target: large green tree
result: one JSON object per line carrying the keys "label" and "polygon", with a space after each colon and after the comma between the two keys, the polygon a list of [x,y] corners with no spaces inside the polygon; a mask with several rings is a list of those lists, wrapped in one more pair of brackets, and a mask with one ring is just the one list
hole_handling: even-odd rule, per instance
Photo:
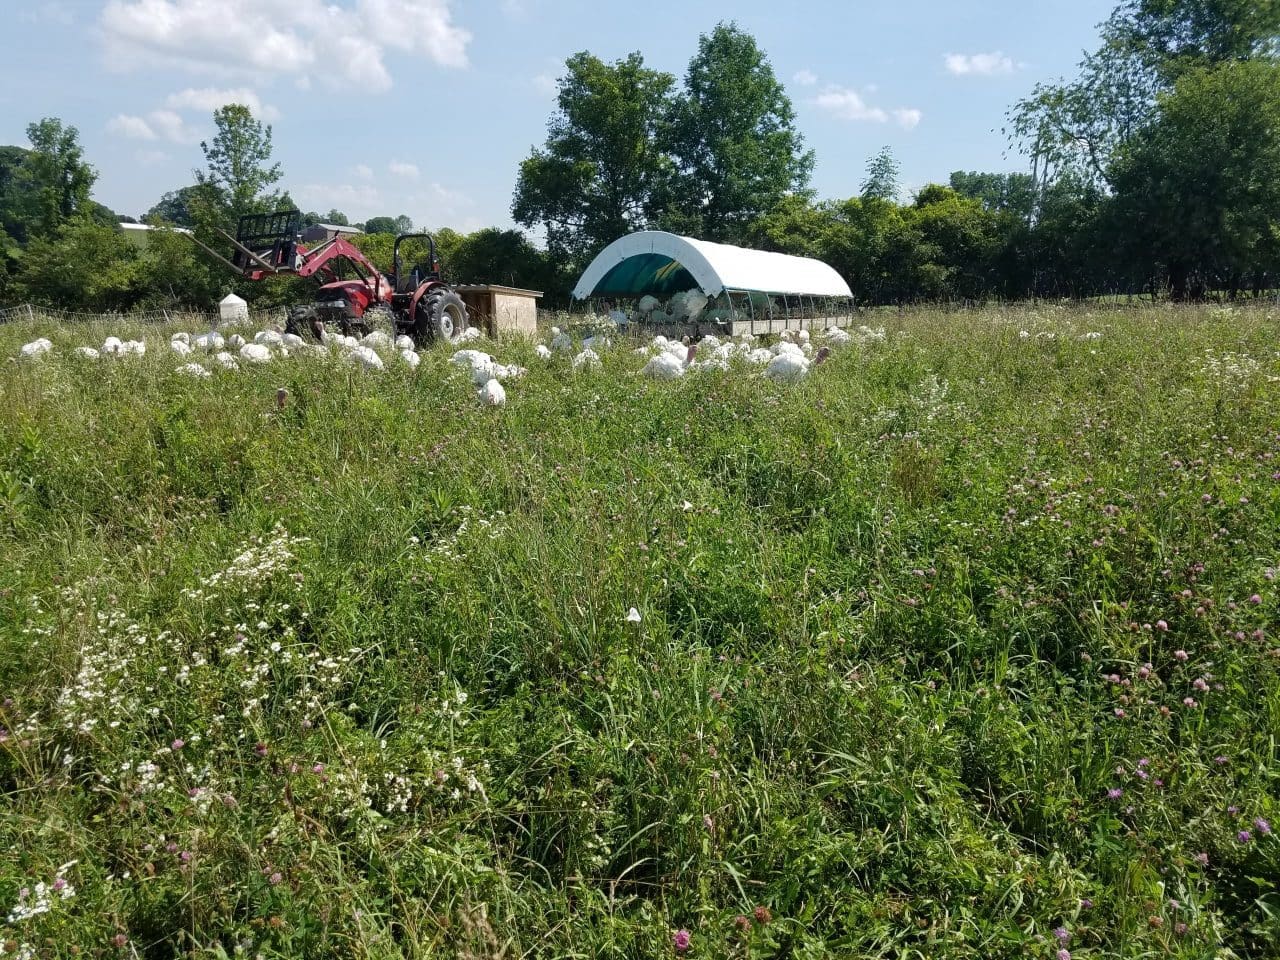
{"label": "large green tree", "polygon": [[452,276],[462,283],[491,283],[538,290],[553,294],[557,292],[558,280],[554,266],[544,251],[539,250],[521,231],[486,228],[467,235],[454,251],[452,259]]}
{"label": "large green tree", "polygon": [[1164,84],[1172,84],[1185,71],[1219,63],[1271,57],[1275,55],[1280,37],[1280,0],[1129,0],[1118,8],[1107,25],[1106,35],[1159,76]]}
{"label": "large green tree", "polygon": [[122,311],[135,306],[144,294],[142,256],[136,247],[113,226],[95,222],[90,216],[79,216],[64,224],[54,235],[34,239],[24,252],[15,280],[19,292],[27,300],[56,307],[97,311]]}
{"label": "large green tree", "polygon": [[731,23],[721,23],[709,34],[700,37],[698,50],[688,66],[682,95],[676,99],[668,131],[671,151],[678,164],[678,176],[665,202],[664,220],[711,241],[742,242],[754,220],[774,209],[786,196],[806,193],[815,160],[795,126],[794,108],[767,58],[752,36]]}
{"label": "large green tree", "polygon": [[0,217],[6,233],[22,243],[55,235],[60,227],[81,212],[92,213],[90,194],[97,174],[84,160],[77,129],[73,126],[65,126],[57,118],[46,118],[27,127],[30,149],[7,148],[4,156],[0,158]]}
{"label": "large green tree", "polygon": [[1127,144],[1117,161],[1114,178],[1116,222],[1124,225],[1125,246],[1132,257],[1145,262],[1151,271],[1166,271],[1175,300],[1184,298],[1196,287],[1239,288],[1248,274],[1276,267],[1277,240],[1280,236],[1280,65],[1270,61],[1231,61],[1184,72],[1169,92],[1160,97],[1158,120]]}
{"label": "large green tree", "polygon": [[900,176],[900,165],[889,147],[885,146],[873,157],[867,163],[865,176],[861,186],[861,196],[865,199],[893,200],[898,196]]}
{"label": "large green tree", "polygon": [[[1243,269],[1239,249],[1263,256],[1268,244],[1254,238],[1255,223],[1269,215],[1257,190],[1240,188],[1254,179],[1236,159],[1243,156],[1260,163],[1268,150],[1266,122],[1250,123],[1237,107],[1247,102],[1259,121],[1271,115],[1262,98],[1271,94],[1265,76],[1276,58],[1280,24],[1280,0],[1126,0],[1101,27],[1102,45],[1082,61],[1078,76],[1067,83],[1040,85],[1011,111],[1012,135],[1031,156],[1037,185],[1036,234],[1045,233],[1051,188],[1059,181],[1095,183],[1102,201],[1087,212],[1068,203],[1063,224],[1074,222],[1081,232],[1074,237],[1052,230],[1053,244],[1032,244],[1037,270],[1056,270],[1058,281],[1090,275],[1089,287],[1125,287],[1137,281],[1154,288],[1160,285],[1152,270],[1167,278],[1175,296],[1187,296],[1194,281],[1235,283],[1230,278]],[[1220,179],[1208,168],[1214,164],[1205,151],[1221,153],[1220,169],[1238,171],[1245,179],[1211,198],[1203,192]],[[1085,267],[1079,255],[1056,260],[1069,247],[1079,249],[1088,236],[1108,260]],[[1206,91],[1238,99],[1214,106]],[[1209,132],[1226,138],[1209,145],[1202,138]],[[1261,88],[1246,90],[1245,78],[1259,81]],[[1110,223],[1110,234],[1090,232]]]}
{"label": "large green tree", "polygon": [[1274,57],[1280,30],[1280,0],[1126,0],[1101,27],[1101,46],[1082,60],[1077,78],[1066,83],[1037,85],[1031,96],[1019,102],[1011,112],[1012,134],[1033,157],[1039,174],[1072,166],[1109,184],[1112,164],[1121,148],[1155,120],[1159,95],[1171,89],[1183,72],[1225,62]]}
{"label": "large green tree", "polygon": [[285,199],[274,188],[282,176],[280,165],[272,162],[272,128],[255,118],[248,107],[240,104],[227,104],[213,114],[216,131],[212,140],[200,142],[207,168],[195,172],[197,191],[194,197],[194,217],[198,225],[209,221],[229,223],[245,214],[265,212],[278,207]]}
{"label": "large green tree", "polygon": [[953,171],[949,179],[949,186],[962,196],[977,200],[990,210],[1003,213],[1009,213],[1024,219],[1030,218],[1034,211],[1036,184],[1032,177],[1025,173],[991,173],[971,171]]}
{"label": "large green tree", "polygon": [[404,214],[393,217],[389,216],[379,216],[370,218],[366,221],[364,229],[367,234],[393,234],[407,233],[413,230],[413,220]]}
{"label": "large green tree", "polygon": [[674,83],[672,75],[647,68],[639,52],[610,64],[584,51],[567,59],[565,75],[559,80],[558,109],[549,122],[545,146],[533,150],[520,166],[512,209],[514,219],[526,227],[543,229],[549,250],[566,261],[583,261],[617,237],[652,224],[656,202],[671,177],[672,163],[663,149],[665,120],[670,112],[669,96]]}
{"label": "large green tree", "polygon": [[187,228],[195,227],[196,223],[193,212],[193,205],[197,204],[201,187],[197,185],[190,185],[165,193],[159,201],[143,215],[144,222],[155,224],[165,224]]}

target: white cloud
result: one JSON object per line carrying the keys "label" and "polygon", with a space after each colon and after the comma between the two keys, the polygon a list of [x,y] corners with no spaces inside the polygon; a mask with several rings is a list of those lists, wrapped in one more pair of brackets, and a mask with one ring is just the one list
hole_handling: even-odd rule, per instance
{"label": "white cloud", "polygon": [[339,84],[354,84],[365,89],[385,90],[393,84],[383,58],[389,50],[427,59],[443,67],[465,68],[471,33],[452,22],[452,0],[345,0],[344,6],[330,0],[109,0],[99,20],[107,63],[118,70],[157,67],[216,77],[261,78],[263,74],[288,75],[300,81],[315,73]]}
{"label": "white cloud", "polygon": [[198,142],[201,137],[200,133],[188,125],[182,116],[175,111],[167,109],[157,109],[147,114],[147,121],[150,126],[162,139],[181,144],[190,144]]}
{"label": "white cloud", "polygon": [[248,107],[253,115],[260,120],[270,122],[279,118],[279,111],[273,106],[262,103],[256,92],[248,88],[243,87],[231,89],[203,88],[188,88],[170,95],[166,98],[165,105],[171,109],[187,109],[196,110],[209,114],[228,104],[240,104]]}
{"label": "white cloud", "polygon": [[899,125],[908,130],[913,129],[918,126],[922,119],[922,112],[918,109],[910,108],[894,109],[893,114],[894,118]]}
{"label": "white cloud", "polygon": [[182,113],[199,112],[206,117],[221,106],[231,103],[239,103],[248,107],[255,116],[262,120],[272,120],[280,115],[273,106],[263,104],[255,92],[248,88],[223,89],[209,88],[188,88],[169,95],[162,107],[151,111],[144,116],[119,114],[107,122],[109,132],[132,139],[151,140],[163,139],[177,144],[193,144],[201,139],[202,134],[198,126],[190,124]]}
{"label": "white cloud", "polygon": [[840,119],[859,121],[865,120],[882,123],[887,121],[888,115],[883,109],[868,105],[860,94],[853,90],[832,85],[814,98],[813,103]]}
{"label": "white cloud", "polygon": [[1012,73],[1015,68],[1014,60],[999,51],[990,53],[964,54],[945,54],[944,59],[946,69],[955,76],[977,75],[987,76]]}
{"label": "white cloud", "polygon": [[132,115],[119,114],[108,121],[107,128],[109,132],[132,139],[151,140],[157,139],[157,135],[144,118]]}
{"label": "white cloud", "polygon": [[914,129],[921,122],[923,115],[920,110],[913,108],[897,108],[889,110],[868,103],[862,94],[855,90],[833,85],[826,88],[814,98],[810,102],[839,119],[880,123],[887,123],[891,119],[906,130]]}
{"label": "white cloud", "polygon": [[373,177],[373,171],[367,164],[357,164],[353,169],[354,174],[361,180],[371,180]]}
{"label": "white cloud", "polygon": [[338,209],[357,223],[378,214],[384,204],[381,194],[376,187],[368,184],[331,184],[309,183],[296,188],[296,195],[307,207],[319,210]]}
{"label": "white cloud", "polygon": [[803,69],[794,74],[792,79],[795,84],[801,86],[814,86],[818,81],[818,76],[813,72],[807,69]]}
{"label": "white cloud", "polygon": [[417,178],[420,174],[419,168],[415,164],[393,160],[388,163],[388,169],[393,175],[411,178]]}
{"label": "white cloud", "polygon": [[473,204],[471,197],[460,191],[451,190],[434,181],[430,186],[432,198],[436,201],[451,208],[465,207]]}
{"label": "white cloud", "polygon": [[199,141],[200,133],[188,125],[180,115],[174,111],[166,109],[152,110],[144,117],[133,115],[119,114],[108,121],[107,128],[112,133],[129,138],[149,141],[162,139],[181,144],[191,144]]}

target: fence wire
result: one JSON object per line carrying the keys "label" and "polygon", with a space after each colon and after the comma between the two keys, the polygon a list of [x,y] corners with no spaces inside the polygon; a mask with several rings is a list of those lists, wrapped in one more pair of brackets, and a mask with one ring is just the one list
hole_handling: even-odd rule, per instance
{"label": "fence wire", "polygon": [[[11,307],[0,307],[0,323],[19,322],[34,322],[38,320],[50,320],[72,324],[109,323],[114,322],[140,324],[201,324],[211,329],[222,324],[220,314],[216,312],[182,311],[165,310],[123,313],[99,313],[75,311],[23,304]],[[283,307],[268,310],[249,311],[249,323],[268,324],[282,323],[288,314]]]}

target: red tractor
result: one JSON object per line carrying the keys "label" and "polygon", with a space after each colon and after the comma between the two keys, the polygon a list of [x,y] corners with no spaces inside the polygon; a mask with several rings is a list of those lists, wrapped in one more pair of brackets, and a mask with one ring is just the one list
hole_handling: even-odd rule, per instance
{"label": "red tractor", "polygon": [[[286,331],[321,338],[326,325],[338,328],[344,335],[363,335],[377,329],[410,336],[419,344],[435,339],[454,340],[467,328],[469,319],[466,306],[456,291],[443,281],[434,240],[428,233],[400,234],[394,242],[392,274],[384,275],[364,253],[342,236],[320,237],[313,247],[305,245],[300,231],[301,215],[296,209],[240,217],[235,237],[222,233],[236,250],[229,261],[197,240],[199,245],[251,281],[281,274],[315,278],[321,283],[316,301],[293,308],[286,324]],[[426,240],[428,259],[406,271],[401,258],[401,243],[412,238]]]}

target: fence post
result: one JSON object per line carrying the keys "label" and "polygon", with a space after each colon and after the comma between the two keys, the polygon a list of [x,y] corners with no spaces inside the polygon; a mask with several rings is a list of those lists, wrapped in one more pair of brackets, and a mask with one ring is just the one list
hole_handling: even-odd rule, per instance
{"label": "fence post", "polygon": [[26,305],[30,322],[34,322],[34,313],[32,305],[29,303]]}

